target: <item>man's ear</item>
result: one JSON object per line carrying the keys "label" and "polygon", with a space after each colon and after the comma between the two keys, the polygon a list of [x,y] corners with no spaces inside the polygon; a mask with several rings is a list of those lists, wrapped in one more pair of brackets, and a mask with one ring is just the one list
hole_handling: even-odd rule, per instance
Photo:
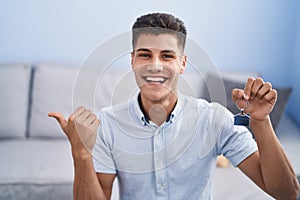
{"label": "man's ear", "polygon": [[187,58],[185,54],[182,59],[181,64],[180,74],[183,74],[186,68]]}

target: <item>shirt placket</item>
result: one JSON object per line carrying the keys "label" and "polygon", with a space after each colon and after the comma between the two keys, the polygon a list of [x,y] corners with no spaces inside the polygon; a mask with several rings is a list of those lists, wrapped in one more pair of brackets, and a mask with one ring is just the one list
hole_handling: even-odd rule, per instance
{"label": "shirt placket", "polygon": [[157,198],[160,199],[167,199],[166,182],[166,174],[165,161],[164,157],[165,157],[164,137],[163,130],[164,132],[164,126],[163,126],[159,128],[158,128],[155,135],[154,136],[154,160],[155,174],[156,188]]}

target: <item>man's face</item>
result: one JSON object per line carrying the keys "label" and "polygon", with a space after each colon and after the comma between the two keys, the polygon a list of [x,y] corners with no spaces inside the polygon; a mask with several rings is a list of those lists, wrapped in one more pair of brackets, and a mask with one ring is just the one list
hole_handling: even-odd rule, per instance
{"label": "man's face", "polygon": [[176,91],[177,84],[178,80],[178,76],[184,72],[186,64],[186,57],[182,55],[182,49],[178,45],[178,40],[174,35],[170,34],[161,34],[157,35],[151,34],[141,34],[138,39],[132,53],[132,67],[135,74],[136,80],[139,87],[141,91],[141,95],[154,102],[159,102],[167,98]]}

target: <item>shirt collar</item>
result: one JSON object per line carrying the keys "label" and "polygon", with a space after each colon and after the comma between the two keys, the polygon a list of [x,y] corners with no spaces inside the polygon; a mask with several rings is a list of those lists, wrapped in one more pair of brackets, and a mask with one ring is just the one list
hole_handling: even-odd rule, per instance
{"label": "shirt collar", "polygon": [[[143,125],[147,125],[150,123],[150,119],[145,115],[144,114],[140,106],[140,92],[137,92],[134,98],[133,104],[135,112],[135,113],[139,120]],[[176,117],[179,113],[181,109],[182,105],[183,97],[181,93],[177,92],[178,96],[177,102],[175,106],[175,107],[166,121],[172,123]]]}

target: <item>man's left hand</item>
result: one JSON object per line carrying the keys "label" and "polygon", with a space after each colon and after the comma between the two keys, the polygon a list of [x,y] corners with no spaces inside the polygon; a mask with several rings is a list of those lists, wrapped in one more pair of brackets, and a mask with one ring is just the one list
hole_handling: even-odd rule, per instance
{"label": "man's left hand", "polygon": [[[235,103],[238,99],[244,98],[249,101],[249,106],[250,107],[245,110],[246,113],[250,114],[251,118],[257,120],[261,121],[267,119],[275,104],[277,99],[277,92],[274,88],[273,90],[271,83],[267,82],[264,82],[263,79],[259,78],[256,79],[252,78],[248,78],[247,82],[246,82],[244,90],[240,89],[234,89],[232,92],[232,99]],[[243,107],[241,106],[239,105],[239,107]]]}

